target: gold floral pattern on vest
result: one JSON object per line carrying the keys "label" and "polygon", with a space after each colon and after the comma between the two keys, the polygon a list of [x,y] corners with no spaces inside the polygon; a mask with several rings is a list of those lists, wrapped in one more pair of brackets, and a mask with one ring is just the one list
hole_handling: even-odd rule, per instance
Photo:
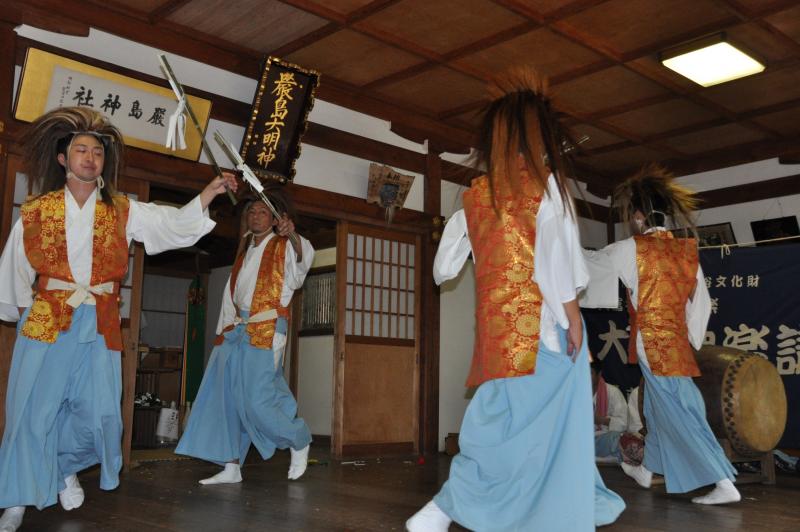
{"label": "gold floral pattern on vest", "polygon": [[476,288],[476,331],[475,346],[467,386],[475,386],[492,379],[529,375],[534,373],[538,349],[542,296],[537,284],[532,280],[533,273],[536,217],[542,198],[529,176],[522,175],[522,189],[498,194],[496,211],[492,201],[488,178],[484,176],[473,180],[471,187],[462,197],[475,266]]}
{"label": "gold floral pattern on vest", "polygon": [[[276,235],[267,242],[261,256],[255,288],[251,301],[249,315],[253,316],[259,313],[273,309],[277,311],[278,317],[289,320],[289,309],[281,305],[281,297],[283,285],[287,239]],[[271,349],[277,318],[245,325],[247,332],[250,337],[250,344],[256,347],[264,349]],[[233,300],[237,280],[244,261],[245,251],[236,258],[230,280],[230,295]],[[215,339],[214,344],[219,345],[223,343],[225,333],[234,329],[236,325],[232,324],[224,328],[221,334]]]}
{"label": "gold floral pattern on vest", "polygon": [[631,320],[631,329],[629,352],[636,352],[636,336],[640,333],[650,368],[655,376],[699,376],[700,372],[691,346],[689,342],[685,311],[687,302],[695,288],[699,260],[696,239],[675,239],[669,231],[656,231],[649,234],[635,237],[637,267],[639,280],[637,308]]}
{"label": "gold floral pattern on vest", "polygon": [[[23,243],[27,259],[37,274],[37,290],[30,312],[21,332],[26,337],[48,343],[55,343],[59,332],[70,329],[73,309],[67,302],[70,292],[62,290],[50,290],[46,288],[50,278],[75,283],[69,265],[65,223],[66,213],[64,188],[38,197],[24,204],[21,209],[23,228]],[[119,311],[119,284],[126,274],[128,265],[128,244],[125,230],[129,213],[129,200],[123,196],[115,196],[111,206],[100,200],[96,201],[93,234],[91,286],[112,281],[114,285],[113,293],[95,295],[98,333],[103,335],[107,348],[118,351],[122,350]]]}

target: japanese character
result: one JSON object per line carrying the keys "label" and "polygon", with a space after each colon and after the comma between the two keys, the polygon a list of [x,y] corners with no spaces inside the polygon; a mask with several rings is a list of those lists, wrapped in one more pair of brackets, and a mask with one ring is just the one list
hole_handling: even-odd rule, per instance
{"label": "japanese character", "polygon": [[711,288],[712,286],[712,278],[709,276],[705,276],[705,281],[707,288]]}
{"label": "japanese character", "polygon": [[620,341],[622,339],[629,338],[629,333],[624,329],[618,329],[615,321],[609,320],[609,332],[605,333],[599,334],[599,338],[605,342],[604,346],[597,355],[598,359],[604,360],[611,348],[613,346],[619,357],[624,363],[628,363],[628,355],[626,350]]}
{"label": "japanese character", "polygon": [[758,287],[759,285],[759,275],[748,275],[747,280],[747,287]]}
{"label": "japanese character", "polygon": [[716,277],[716,287],[727,287],[726,282],[728,277],[721,275]]}
{"label": "japanese character", "polygon": [[724,326],[725,338],[723,341],[723,346],[736,348],[748,351],[754,351],[757,349],[764,350],[768,350],[768,345],[764,338],[771,330],[762,324],[760,331],[753,328],[748,327],[744,324],[739,324],[739,331],[735,331],[729,327]]}
{"label": "japanese character", "polygon": [[148,120],[148,122],[157,125],[164,127],[163,119],[166,112],[165,108],[156,107],[154,111],[152,116]]}
{"label": "japanese character", "polygon": [[711,306],[711,311],[713,314],[717,314],[718,310],[718,299],[720,298],[710,298]]}
{"label": "japanese character", "polygon": [[744,278],[742,276],[734,274],[731,278],[731,287],[742,287]]}
{"label": "japanese character", "polygon": [[77,106],[95,107],[91,102],[93,100],[92,91],[91,89],[85,90],[84,86],[80,86],[80,90],[76,91],[75,96],[72,101],[77,100]]}
{"label": "japanese character", "polygon": [[143,116],[143,112],[140,106],[140,102],[138,100],[134,100],[130,111],[128,116],[133,117],[138,120]]}
{"label": "japanese character", "polygon": [[119,100],[119,95],[114,95],[112,100],[112,94],[109,94],[101,106],[101,109],[106,112],[110,111],[112,117],[117,109],[118,110],[122,105]]}

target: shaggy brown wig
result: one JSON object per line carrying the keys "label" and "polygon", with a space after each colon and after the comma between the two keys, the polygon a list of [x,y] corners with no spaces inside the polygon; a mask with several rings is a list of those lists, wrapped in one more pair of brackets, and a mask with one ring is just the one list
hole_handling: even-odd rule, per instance
{"label": "shaggy brown wig", "polygon": [[651,163],[643,167],[639,172],[616,187],[614,194],[614,204],[620,211],[622,220],[630,224],[636,211],[640,211],[645,216],[646,224],[650,227],[666,227],[671,218],[673,227],[686,229],[696,236],[696,228],[693,212],[697,208],[698,200],[693,191],[676,183],[674,175],[658,164]]}
{"label": "shaggy brown wig", "polygon": [[44,194],[64,188],[67,170],[57,161],[58,153],[68,156],[67,151],[72,140],[76,135],[87,134],[96,136],[104,146],[104,166],[101,174],[106,185],[99,192],[103,201],[109,205],[113,204],[112,198],[115,193],[115,185],[123,164],[124,144],[121,132],[102,114],[96,111],[82,107],[63,107],[47,112],[32,123],[23,138],[25,171],[29,178],[32,193]]}
{"label": "shaggy brown wig", "polygon": [[572,177],[571,164],[564,152],[567,137],[559,123],[547,95],[547,87],[545,81],[529,68],[513,70],[493,81],[489,88],[489,94],[493,99],[486,108],[479,131],[475,163],[478,168],[487,172],[494,202],[498,189],[520,190],[519,155],[523,158],[529,174],[537,183],[540,190],[547,194],[547,181],[550,171],[554,176],[566,211],[573,215],[569,193],[566,187],[567,179]]}

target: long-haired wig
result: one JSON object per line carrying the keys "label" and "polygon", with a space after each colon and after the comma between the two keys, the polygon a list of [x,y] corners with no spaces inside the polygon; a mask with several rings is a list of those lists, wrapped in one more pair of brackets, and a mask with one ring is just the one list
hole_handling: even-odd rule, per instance
{"label": "long-haired wig", "polygon": [[43,194],[64,188],[67,170],[58,162],[57,157],[60,152],[68,158],[68,149],[73,138],[77,135],[94,135],[104,146],[104,165],[102,175],[105,185],[99,192],[103,201],[110,205],[113,204],[112,198],[115,193],[115,185],[123,164],[124,144],[121,132],[101,113],[84,107],[63,107],[47,112],[32,123],[23,138],[25,170],[34,193]]}
{"label": "long-haired wig", "polygon": [[574,215],[566,182],[572,175],[571,164],[564,152],[567,137],[558,120],[547,94],[547,83],[530,68],[519,68],[497,78],[489,85],[489,94],[492,99],[485,110],[479,131],[475,162],[476,166],[487,174],[494,201],[499,189],[521,190],[519,156],[523,158],[530,177],[536,181],[539,189],[546,193],[548,174],[545,169],[554,175],[566,211]]}
{"label": "long-haired wig", "polygon": [[658,164],[652,163],[646,165],[636,174],[617,186],[614,192],[614,204],[620,211],[621,219],[630,224],[636,211],[640,211],[645,217],[645,223],[650,227],[666,227],[671,219],[673,228],[684,228],[696,237],[696,228],[693,211],[697,209],[698,201],[695,192],[676,183],[674,175]]}

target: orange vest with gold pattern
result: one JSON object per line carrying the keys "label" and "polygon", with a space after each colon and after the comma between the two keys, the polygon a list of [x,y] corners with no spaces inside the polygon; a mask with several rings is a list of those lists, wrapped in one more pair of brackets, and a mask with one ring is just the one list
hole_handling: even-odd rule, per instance
{"label": "orange vest with gold pattern", "polygon": [[[65,193],[62,189],[38,197],[24,204],[21,209],[23,228],[23,243],[27,259],[38,275],[36,294],[27,319],[20,332],[26,337],[48,343],[54,343],[59,333],[70,328],[74,309],[66,303],[71,292],[63,290],[47,290],[48,279],[53,278],[68,282],[75,282],[69,265],[65,221]],[[92,268],[90,286],[110,281],[114,283],[113,293],[96,295],[97,332],[103,336],[108,350],[122,351],[119,308],[119,284],[126,275],[128,266],[128,243],[126,237],[126,228],[129,211],[129,200],[124,196],[115,196],[113,207],[100,200],[96,202],[94,219]]]}
{"label": "orange vest with gold pattern", "polygon": [[640,333],[652,374],[659,376],[699,376],[700,372],[689,340],[686,319],[686,304],[695,287],[699,259],[696,241],[692,239],[674,239],[669,231],[657,231],[646,235],[635,236],[638,277],[638,303],[635,311],[629,306],[631,329],[629,345],[629,362],[636,362],[636,337]]}
{"label": "orange vest with gold pattern", "polygon": [[538,346],[542,296],[536,283],[532,280],[536,229],[535,224],[541,197],[530,179],[523,176],[522,190],[498,194],[496,212],[493,204],[487,176],[472,180],[471,188],[462,196],[475,265],[476,289],[476,339],[471,367],[466,386],[475,386],[492,379],[529,375],[534,373]]}
{"label": "orange vest with gold pattern", "polygon": [[[250,306],[249,315],[252,316],[261,312],[275,309],[279,316],[289,320],[289,308],[282,306],[280,302],[283,284],[287,238],[275,235],[266,244],[261,257],[256,284]],[[272,349],[272,340],[275,333],[276,319],[253,323],[247,323],[246,330],[250,337],[250,343],[255,347],[266,349]],[[230,281],[231,298],[233,299],[237,280],[244,261],[245,251],[238,256],[233,268]],[[215,340],[215,345],[220,345],[224,340],[224,333],[234,329],[235,325],[231,324],[227,326]]]}

